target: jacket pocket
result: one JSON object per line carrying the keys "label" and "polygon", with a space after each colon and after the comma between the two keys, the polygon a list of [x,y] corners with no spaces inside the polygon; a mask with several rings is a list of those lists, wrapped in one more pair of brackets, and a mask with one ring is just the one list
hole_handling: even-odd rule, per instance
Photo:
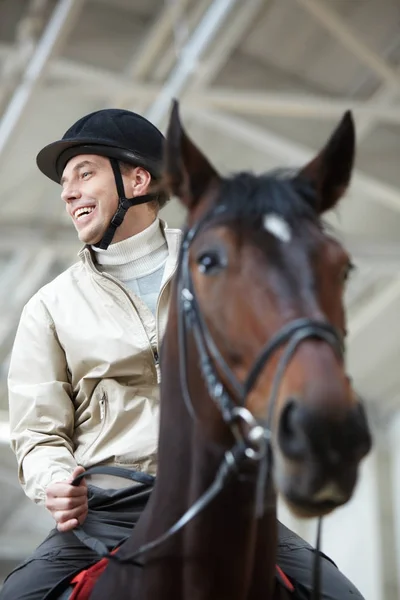
{"label": "jacket pocket", "polygon": [[98,406],[94,407],[93,416],[93,420],[88,423],[89,432],[95,429],[93,436],[90,436],[90,439],[83,439],[87,436],[82,436],[81,440],[78,439],[78,444],[75,453],[75,457],[78,462],[84,458],[90,450],[96,443],[102,435],[105,428],[109,410],[109,405],[107,392],[102,388],[99,395]]}

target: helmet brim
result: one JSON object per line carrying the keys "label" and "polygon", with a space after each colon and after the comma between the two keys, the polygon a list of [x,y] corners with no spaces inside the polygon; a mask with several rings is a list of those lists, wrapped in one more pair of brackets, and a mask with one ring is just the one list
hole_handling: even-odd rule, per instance
{"label": "helmet brim", "polygon": [[39,169],[43,174],[56,183],[60,183],[63,172],[68,161],[75,156],[82,154],[94,154],[120,160],[136,166],[141,166],[150,172],[153,177],[159,178],[161,174],[160,162],[141,156],[123,148],[119,148],[111,144],[106,140],[87,138],[88,139],[70,140],[60,140],[52,143],[44,147],[38,154],[36,158],[36,162]]}

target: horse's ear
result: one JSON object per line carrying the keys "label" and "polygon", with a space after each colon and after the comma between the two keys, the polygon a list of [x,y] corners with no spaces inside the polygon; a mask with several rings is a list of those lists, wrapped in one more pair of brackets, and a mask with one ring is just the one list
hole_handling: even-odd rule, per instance
{"label": "horse's ear", "polygon": [[353,168],[355,155],[355,130],[353,118],[351,112],[347,111],[325,146],[317,156],[300,171],[299,176],[311,182],[317,193],[318,204],[316,208],[319,214],[322,214],[335,206],[343,195],[349,185]]}
{"label": "horse's ear", "polygon": [[193,208],[213,183],[218,182],[220,177],[208,160],[189,138],[182,126],[179,115],[179,103],[174,99],[167,132],[164,153],[164,182],[169,194],[176,195],[188,209]]}

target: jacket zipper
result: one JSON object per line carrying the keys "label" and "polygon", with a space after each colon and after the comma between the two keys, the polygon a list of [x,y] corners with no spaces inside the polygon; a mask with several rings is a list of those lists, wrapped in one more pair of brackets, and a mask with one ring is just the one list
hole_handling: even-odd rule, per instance
{"label": "jacket zipper", "polygon": [[103,421],[105,417],[106,409],[106,405],[107,397],[105,392],[103,392],[103,394],[101,398],[99,403],[100,407],[100,421]]}
{"label": "jacket zipper", "polygon": [[156,307],[156,336],[157,348],[153,350],[149,337],[145,328],[141,320],[137,310],[131,298],[129,293],[121,283],[117,279],[110,275],[104,272],[99,274],[102,276],[116,284],[123,292],[128,299],[136,314],[147,339],[153,358],[156,369],[158,384],[160,380],[159,368],[158,337],[158,313],[159,301],[164,290],[168,284],[171,280],[176,270],[175,268],[174,270],[168,278],[164,283],[158,297]]}

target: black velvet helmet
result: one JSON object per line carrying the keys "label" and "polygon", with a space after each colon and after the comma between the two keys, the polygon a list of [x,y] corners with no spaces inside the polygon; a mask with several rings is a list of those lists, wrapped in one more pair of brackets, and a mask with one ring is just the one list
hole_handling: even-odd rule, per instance
{"label": "black velvet helmet", "polygon": [[37,156],[37,165],[44,174],[55,182],[59,183],[64,169],[68,161],[73,157],[80,154],[98,154],[146,168],[157,179],[161,173],[164,137],[161,132],[144,117],[128,110],[118,109],[103,109],[84,116],[68,129],[61,140],[52,143],[44,147]]}
{"label": "black velvet helmet", "polygon": [[[44,147],[37,155],[37,165],[41,172],[55,182],[59,183],[66,165],[72,157],[82,154],[95,154],[108,157],[114,173],[119,199],[119,206],[103,238],[99,243],[100,248],[106,249],[111,242],[117,227],[121,224],[128,209],[133,206],[154,200],[154,195],[150,194],[129,199],[125,197],[123,182],[118,161],[146,168],[155,180],[160,178],[162,169],[164,138],[161,132],[155,126],[142,116],[130,111],[121,109],[103,109],[89,114],[83,117],[70,127],[61,139]],[[168,199],[165,195],[162,204]]]}

